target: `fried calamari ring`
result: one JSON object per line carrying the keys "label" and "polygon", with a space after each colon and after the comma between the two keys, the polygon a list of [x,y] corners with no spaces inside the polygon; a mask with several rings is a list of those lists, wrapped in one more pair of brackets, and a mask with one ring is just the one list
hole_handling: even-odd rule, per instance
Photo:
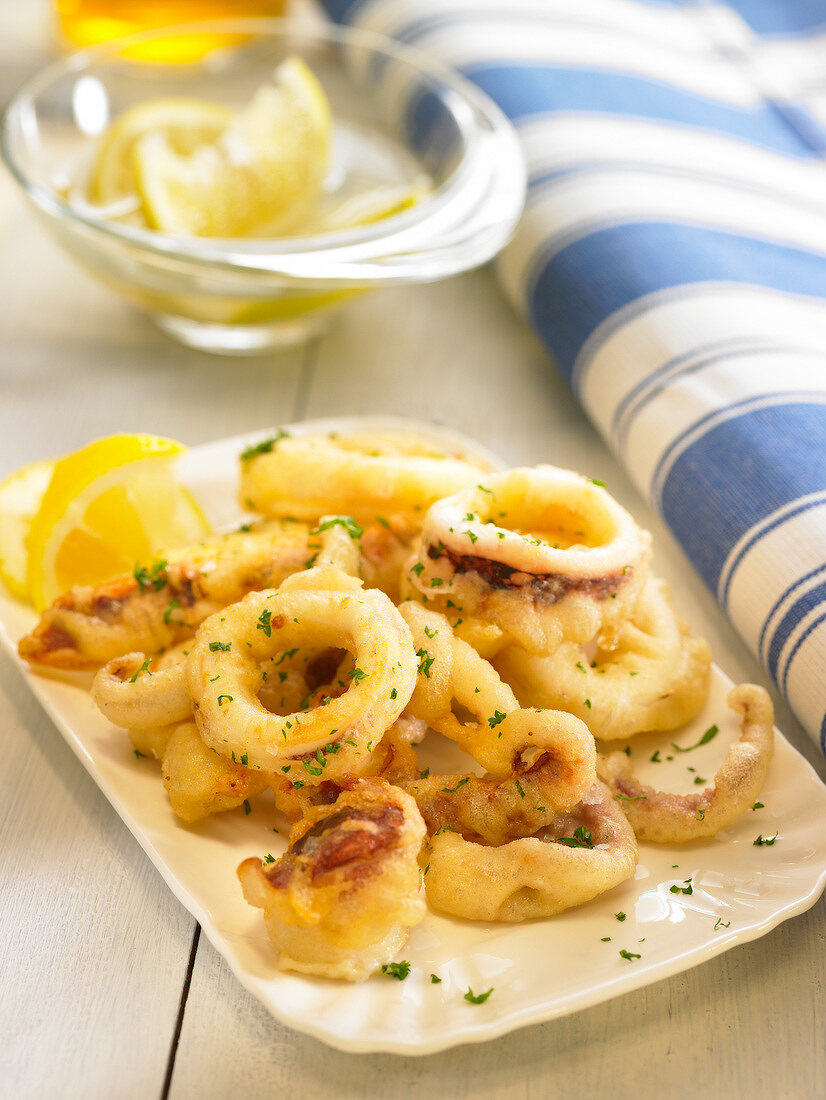
{"label": "fried calamari ring", "polygon": [[[237,760],[268,771],[290,764],[303,768],[302,780],[309,783],[361,772],[371,751],[407,704],[416,679],[416,661],[409,630],[391,601],[380,590],[364,590],[361,581],[333,569],[312,569],[288,578],[278,591],[254,593],[201,625],[186,666],[197,725],[205,744],[226,756],[234,752]],[[303,647],[338,647],[353,653],[356,662],[347,689],[338,697],[307,710],[279,716],[268,711],[257,696],[261,685],[260,663],[280,652]]]}
{"label": "fried calamari ring", "polygon": [[115,725],[130,729],[145,729],[182,722],[192,715],[192,701],[187,684],[184,665],[180,663],[152,671],[152,658],[148,658],[142,653],[129,653],[110,661],[96,673],[91,689],[92,697],[103,715]]}
{"label": "fried calamari ring", "polygon": [[[631,877],[637,864],[637,846],[633,831],[607,789],[597,782],[573,811],[559,816],[537,836],[517,837],[499,845],[476,842],[446,828],[431,835],[422,857],[429,867],[424,879],[429,903],[438,910],[469,919],[489,921],[516,921],[550,916],[590,900]],[[575,842],[574,847],[558,842],[562,837]]]}
{"label": "fried calamari ring", "polygon": [[486,468],[460,454],[443,451],[438,445],[409,431],[287,435],[275,440],[271,448],[242,458],[240,497],[246,507],[269,516],[294,517],[311,521],[326,513],[343,513],[362,521],[372,521],[377,517],[423,515],[428,506],[440,498],[478,480]]}
{"label": "fried calamari ring", "polygon": [[197,626],[214,612],[242,598],[248,591],[276,587],[286,576],[304,568],[307,557],[308,527],[295,522],[271,522],[254,529],[215,536],[198,545],[167,552],[148,567],[96,586],[76,586],[45,610],[34,630],[19,641],[19,655],[33,664],[65,669],[94,669],[125,653],[140,651],[153,656],[194,635]]}
{"label": "fried calamari ring", "polygon": [[754,804],[764,783],[773,751],[773,706],[764,688],[743,683],[732,689],[728,697],[729,706],[743,716],[740,739],[732,745],[711,786],[696,793],[681,795],[658,791],[635,780],[629,757],[618,751],[598,759],[599,776],[622,800],[620,804],[639,839],[657,843],[682,843],[713,836],[736,820]]}
{"label": "fried calamari ring", "polygon": [[509,776],[524,751],[553,757],[554,789],[552,801],[554,809],[570,807],[578,802],[595,781],[595,748],[592,734],[578,718],[560,711],[521,709],[511,689],[501,680],[494,668],[465,642],[455,637],[446,618],[409,601],[398,608],[411,629],[419,662],[419,675],[407,710],[456,743],[495,777]]}
{"label": "fried calamari ring", "polygon": [[483,483],[436,502],[426,514],[416,560],[409,569],[410,582],[427,598],[450,599],[459,616],[480,618],[499,627],[511,640],[533,654],[547,655],[564,640],[586,642],[598,634],[607,648],[615,644],[618,627],[635,605],[645,579],[651,538],[603,488],[577,474],[546,465],[487,476]]}
{"label": "fried calamari ring", "polygon": [[421,921],[426,913],[417,858],[426,830],[413,798],[382,780],[355,780],[332,805],[315,807],[291,830],[289,851],[265,868],[257,857],[245,860],[237,870],[247,902],[264,910],[269,939],[280,968],[349,981],[365,980],[403,946],[410,927]]}
{"label": "fried calamari ring", "polygon": [[670,730],[684,725],[699,713],[708,697],[711,651],[705,639],[691,636],[687,627],[675,614],[664,582],[650,576],[629,619],[620,625],[616,649],[597,649],[590,661],[579,643],[563,643],[550,657],[536,657],[515,646],[508,647],[494,660],[497,669],[522,702],[569,711],[585,721],[596,738],[606,740],[627,738],[641,731]]}
{"label": "fried calamari ring", "polygon": [[205,747],[194,723],[190,721],[179,725],[168,739],[162,759],[162,777],[171,806],[177,817],[188,825],[210,815],[238,807],[267,788],[268,777],[247,767],[234,763]]}

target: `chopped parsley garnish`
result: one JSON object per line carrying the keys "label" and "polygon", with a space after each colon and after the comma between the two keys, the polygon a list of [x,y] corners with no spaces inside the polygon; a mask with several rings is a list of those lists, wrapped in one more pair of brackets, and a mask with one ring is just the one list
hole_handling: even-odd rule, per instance
{"label": "chopped parsley garnish", "polygon": [[626,913],[621,911],[614,914],[615,918],[619,921],[622,922],[626,920]]}
{"label": "chopped parsley garnish", "polygon": [[164,587],[167,581],[166,567],[168,563],[165,559],[157,559],[148,567],[143,567],[136,563],[133,574],[141,590],[153,589],[157,592]]}
{"label": "chopped parsley garnish", "polygon": [[726,928],[730,927],[730,921],[724,922],[720,916],[715,924],[714,928],[715,932],[719,927]]}
{"label": "chopped parsley garnish", "polygon": [[520,797],[524,799],[525,793],[523,788],[518,778],[515,781],[515,785]]}
{"label": "chopped parsley garnish", "polygon": [[143,753],[134,747],[133,752],[136,758],[137,759],[146,758],[146,754]]}
{"label": "chopped parsley garnish", "polygon": [[459,788],[468,783],[470,777],[465,776],[457,783],[456,787],[452,788],[442,788],[442,793],[454,793],[459,790]]}
{"label": "chopped parsley garnish", "polygon": [[275,435],[247,448],[242,452],[240,457],[242,462],[247,462],[258,455],[271,452],[282,439],[289,437],[289,433],[279,429]]}
{"label": "chopped parsley garnish", "polygon": [[181,607],[180,602],[173,598],[166,607],[163,613],[163,621],[165,625],[169,625],[172,611]]}
{"label": "chopped parsley garnish", "polygon": [[229,695],[219,695],[217,700],[219,707],[223,705],[223,701],[233,701],[233,696]]}
{"label": "chopped parsley garnish", "polygon": [[583,673],[587,673],[587,670],[581,661],[578,661],[575,667],[580,671]]}
{"label": "chopped parsley garnish", "polygon": [[152,661],[152,657],[147,657],[133,675],[130,679],[129,683],[135,683],[142,672],[146,672],[151,675],[149,668]]}
{"label": "chopped parsley garnish", "polygon": [[383,974],[401,981],[405,979],[410,972],[411,966],[409,961],[404,960],[396,963],[383,964],[381,969]]}
{"label": "chopped parsley garnish", "polygon": [[248,754],[245,753],[240,756],[240,763],[243,767],[248,765]]}
{"label": "chopped parsley garnish", "polygon": [[776,833],[773,837],[765,838],[761,834],[753,841],[754,846],[770,846],[774,845],[780,834]]}
{"label": "chopped parsley garnish", "polygon": [[248,800],[244,799],[243,805],[245,816],[251,814],[251,806]]}
{"label": "chopped parsley garnish", "polygon": [[397,689],[394,687],[391,691],[390,695],[390,699],[395,700],[397,697],[397,693],[398,695]]}
{"label": "chopped parsley garnish", "polygon": [[638,796],[629,796],[619,793],[614,795],[615,800],[623,801],[627,801],[646,800],[647,796],[642,795]]}
{"label": "chopped parsley garnish", "polygon": [[265,633],[266,637],[271,637],[272,629],[271,621],[272,617],[272,611],[266,608],[261,614],[256,624],[256,628],[261,630]]}
{"label": "chopped parsley garnish", "polygon": [[425,649],[420,648],[416,650],[416,656],[420,658],[420,661],[417,672],[429,679],[431,674],[430,671],[436,657],[430,655]]}
{"label": "chopped parsley garnish", "polygon": [[764,804],[762,802],[756,801],[751,808],[753,812],[759,809],[764,808]]}
{"label": "chopped parsley garnish", "polygon": [[424,632],[427,637],[431,639],[438,634],[438,630],[431,631],[429,627],[425,625]]}
{"label": "chopped parsley garnish", "polygon": [[352,516],[341,515],[339,516],[334,516],[326,520],[310,532],[312,536],[328,530],[335,526],[341,526],[352,539],[360,539],[364,533],[363,529]]}
{"label": "chopped parsley garnish", "polygon": [[226,652],[231,650],[231,642],[214,641],[209,643],[209,650],[212,652]]}
{"label": "chopped parsley garnish", "polygon": [[420,772],[420,779],[424,779],[429,777],[430,773],[430,769],[429,767]]}
{"label": "chopped parsley garnish", "polygon": [[349,672],[349,676],[353,679],[353,681],[357,684],[366,678],[368,674],[359,668],[355,668]]}
{"label": "chopped parsley garnish", "polygon": [[574,832],[573,837],[565,837],[557,838],[557,842],[570,847],[574,847],[593,848],[593,842],[591,834],[581,824]]}
{"label": "chopped parsley garnish", "polygon": [[716,736],[719,731],[718,725],[714,724],[706,730],[698,742],[693,745],[684,748],[672,743],[672,747],[675,751],[683,753],[691,751],[696,748],[708,743]]}
{"label": "chopped parsley garnish", "polygon": [[418,576],[423,572],[424,568],[424,564],[419,561],[414,564],[410,569],[410,573],[411,572]]}
{"label": "chopped parsley garnish", "polygon": [[480,1004],[485,1002],[490,996],[494,990],[493,986],[485,992],[477,995],[473,993],[472,988],[469,987],[467,991],[464,995],[464,999],[470,1003],[475,1004]]}
{"label": "chopped parsley garnish", "polygon": [[464,532],[474,545],[477,540],[478,540],[478,536],[472,531],[469,530]]}
{"label": "chopped parsley garnish", "polygon": [[621,949],[619,952],[621,958],[631,961],[632,960],[641,958],[641,954],[630,952],[625,949]]}
{"label": "chopped parsley garnish", "polygon": [[592,483],[599,487],[606,487],[606,482],[602,480],[596,479],[591,479]]}
{"label": "chopped parsley garnish", "polygon": [[493,716],[487,719],[490,728],[494,728],[506,718],[506,713],[495,710]]}
{"label": "chopped parsley garnish", "polygon": [[689,878],[683,881],[685,885],[681,886],[675,884],[670,887],[670,892],[676,894],[681,893],[685,895],[689,895],[693,894],[692,878]]}
{"label": "chopped parsley garnish", "polygon": [[659,749],[654,752],[650,758],[650,762],[661,762],[660,751]]}
{"label": "chopped parsley garnish", "polygon": [[592,704],[590,699],[586,698],[584,702],[586,707],[589,709],[592,709]]}
{"label": "chopped parsley garnish", "polygon": [[271,853],[267,853],[262,861],[265,865],[276,862],[276,858]]}
{"label": "chopped parsley garnish", "polygon": [[442,980],[440,977],[431,972],[430,977],[431,984],[441,984]]}

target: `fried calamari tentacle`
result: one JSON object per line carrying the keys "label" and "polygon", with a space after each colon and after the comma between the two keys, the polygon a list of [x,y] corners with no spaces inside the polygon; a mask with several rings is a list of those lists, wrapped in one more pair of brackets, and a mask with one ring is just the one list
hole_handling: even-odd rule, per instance
{"label": "fried calamari tentacle", "polygon": [[598,648],[590,661],[581,644],[563,643],[550,657],[534,657],[518,647],[508,647],[495,659],[496,668],[522,701],[571,712],[586,722],[596,738],[606,740],[627,738],[639,732],[676,729],[692,719],[702,708],[708,696],[711,654],[705,639],[690,636],[688,628],[675,614],[664,582],[650,576],[629,619],[620,625],[616,648],[609,650]]}
{"label": "fried calamari tentacle", "polygon": [[498,777],[509,776],[521,754],[528,750],[551,757],[555,780],[554,809],[575,805],[595,780],[595,748],[592,734],[578,718],[560,711],[521,709],[511,689],[501,680],[494,668],[465,642],[455,637],[446,618],[409,601],[399,609],[410,627],[419,660],[419,673],[408,711],[457,744],[489,772]]}
{"label": "fried calamari tentacle", "polygon": [[659,843],[681,843],[713,836],[736,820],[753,805],[764,783],[773,751],[773,708],[766,690],[754,685],[744,684],[733,688],[728,697],[729,706],[743,716],[740,739],[732,745],[711,786],[699,792],[682,795],[659,791],[636,780],[628,755],[619,751],[598,759],[598,774],[622,800],[620,804],[639,839]]}
{"label": "fried calamari tentacle", "polygon": [[178,818],[189,825],[210,815],[241,806],[245,801],[259,794],[269,786],[269,776],[224,758],[205,747],[193,722],[186,722],[176,728],[167,741],[162,760],[163,781],[173,810]]}
{"label": "fried calamari tentacle", "polygon": [[285,577],[304,568],[307,558],[308,527],[298,523],[276,522],[254,530],[220,535],[195,546],[164,554],[149,566],[95,587],[75,587],[44,611],[36,628],[19,642],[19,655],[31,663],[65,669],[94,669],[125,653],[139,651],[154,655],[193,635],[198,625],[214,612],[242,598],[249,591],[278,586]]}
{"label": "fried calamari tentacle", "polygon": [[237,870],[247,902],[264,910],[271,947],[281,968],[350,981],[364,980],[403,947],[409,928],[423,920],[425,909],[417,858],[426,829],[414,801],[400,790],[381,780],[354,780],[332,805],[314,807],[291,831],[288,853],[266,867],[256,858],[246,859]]}
{"label": "fried calamari tentacle", "polygon": [[650,551],[650,537],[606,491],[585,477],[549,466],[519,468],[486,477],[483,483],[433,503],[425,518],[415,560],[407,575],[421,594],[437,598],[437,610],[446,609],[448,598],[461,619],[478,618],[499,628],[505,636],[532,654],[547,655],[564,640],[586,642],[598,634],[607,648],[614,646],[619,625],[634,607],[645,579]]}
{"label": "fried calamari tentacle", "polygon": [[607,789],[597,782],[573,811],[558,816],[536,836],[519,836],[497,845],[470,840],[448,823],[429,838],[423,857],[429,866],[425,878],[428,901],[438,910],[469,919],[492,921],[515,921],[550,916],[590,900],[631,877],[637,864],[637,846],[633,831]]}
{"label": "fried calamari tentacle", "polygon": [[375,517],[420,516],[433,501],[479,480],[485,468],[461,454],[442,451],[433,442],[410,431],[289,435],[276,440],[271,448],[242,457],[240,498],[246,506],[269,516],[294,516],[311,522],[323,514],[338,513],[355,517],[359,521],[373,521]]}
{"label": "fried calamari tentacle", "polygon": [[[364,590],[360,581],[333,569],[314,569],[289,577],[278,591],[254,593],[202,624],[187,662],[187,677],[203,742],[224,755],[246,756],[250,764],[271,771],[293,761],[304,767],[306,783],[360,772],[368,761],[370,752],[406,706],[416,678],[416,660],[408,627],[388,598],[378,590]],[[261,686],[260,662],[271,660],[275,654],[302,648],[339,647],[352,653],[355,661],[346,691],[313,707],[280,716],[268,711],[257,696]]]}
{"label": "fried calamari tentacle", "polygon": [[144,729],[182,722],[192,715],[192,701],[188,688],[183,663],[152,671],[152,660],[141,653],[128,653],[107,663],[95,676],[91,690],[93,699],[104,716],[115,725],[130,729]]}

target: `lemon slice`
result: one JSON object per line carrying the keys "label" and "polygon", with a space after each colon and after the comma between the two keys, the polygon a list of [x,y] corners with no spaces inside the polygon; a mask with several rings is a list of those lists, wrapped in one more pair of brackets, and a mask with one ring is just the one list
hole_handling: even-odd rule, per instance
{"label": "lemon slice", "polygon": [[190,493],[174,481],[172,460],[186,449],[181,444],[149,435],[115,435],[95,442],[57,461],[37,512],[32,518],[27,539],[27,585],[32,602],[39,611],[73,585],[97,583],[133,570],[136,563],[148,563],[160,549],[197,541],[209,532],[209,525]]}
{"label": "lemon slice", "polygon": [[200,145],[188,156],[177,151],[163,131],[147,133],[134,144],[134,162],[138,186],[148,223],[162,232],[176,235],[233,237],[261,231],[283,232],[306,214],[318,196],[329,166],[332,128],[330,108],[320,84],[302,60],[290,57],[275,70],[272,84],[264,85],[214,142]]}
{"label": "lemon slice", "polygon": [[0,485],[0,578],[9,590],[20,599],[28,600],[26,537],[33,517],[37,512],[54,468],[54,461],[44,461],[27,465],[9,476]]}
{"label": "lemon slice", "polygon": [[214,142],[236,116],[230,108],[217,103],[182,97],[166,97],[142,101],[123,111],[106,131],[99,147],[90,182],[90,196],[93,201],[109,205],[138,192],[134,164],[135,143],[146,134],[161,134],[177,154],[186,156],[205,143]]}

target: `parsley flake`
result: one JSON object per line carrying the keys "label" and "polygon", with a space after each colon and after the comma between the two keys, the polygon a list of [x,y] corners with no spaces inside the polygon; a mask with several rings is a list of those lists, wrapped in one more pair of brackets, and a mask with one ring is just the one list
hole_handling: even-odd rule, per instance
{"label": "parsley flake", "polygon": [[467,991],[464,995],[464,999],[470,1003],[475,1004],[480,1004],[485,1002],[490,996],[494,990],[494,987],[492,987],[484,993],[476,994],[473,993],[472,988],[469,987]]}
{"label": "parsley flake", "polygon": [[383,964],[381,969],[383,974],[401,981],[405,979],[410,972],[411,966],[409,961],[404,960],[398,963],[394,962],[387,964]]}

